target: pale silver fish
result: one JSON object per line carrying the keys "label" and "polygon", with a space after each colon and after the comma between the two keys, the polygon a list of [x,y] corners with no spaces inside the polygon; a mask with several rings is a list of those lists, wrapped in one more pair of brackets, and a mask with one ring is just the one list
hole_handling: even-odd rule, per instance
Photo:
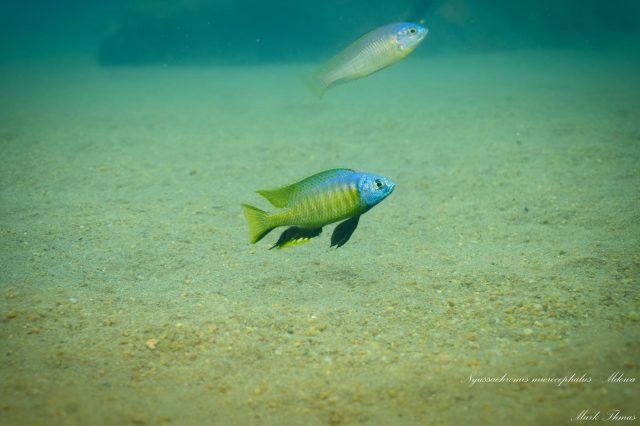
{"label": "pale silver fish", "polygon": [[428,29],[420,25],[412,23],[394,23],[379,28],[364,35],[335,56],[314,72],[307,76],[306,81],[311,91],[321,98],[328,88],[336,83],[345,82],[367,76],[400,61],[413,51],[427,35]]}

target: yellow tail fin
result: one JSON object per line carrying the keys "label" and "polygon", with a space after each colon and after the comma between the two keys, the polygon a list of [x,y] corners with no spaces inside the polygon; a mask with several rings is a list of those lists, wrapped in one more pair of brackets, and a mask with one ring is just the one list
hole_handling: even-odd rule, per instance
{"label": "yellow tail fin", "polygon": [[249,225],[250,239],[250,243],[255,244],[273,229],[269,223],[268,213],[255,207],[243,203],[242,205],[246,219]]}

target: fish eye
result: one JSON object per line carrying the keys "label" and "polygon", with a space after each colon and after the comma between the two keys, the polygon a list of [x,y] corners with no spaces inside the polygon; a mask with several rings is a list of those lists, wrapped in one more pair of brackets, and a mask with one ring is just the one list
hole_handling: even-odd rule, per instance
{"label": "fish eye", "polygon": [[377,189],[381,189],[384,185],[384,184],[380,179],[376,179],[375,182],[375,186],[376,184]]}
{"label": "fish eye", "polygon": [[408,33],[411,35],[415,35],[417,31],[415,27],[412,27],[408,29]]}

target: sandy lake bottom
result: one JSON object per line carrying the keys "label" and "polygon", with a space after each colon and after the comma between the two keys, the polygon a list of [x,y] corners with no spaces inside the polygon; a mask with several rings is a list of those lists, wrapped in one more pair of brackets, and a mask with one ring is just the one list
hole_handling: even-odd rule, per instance
{"label": "sandy lake bottom", "polygon": [[[0,423],[7,425],[70,424],[86,425],[317,424],[453,425],[570,424],[585,410],[606,418],[612,410],[640,420],[640,61],[627,55],[566,51],[530,51],[479,55],[416,57],[366,79],[334,88],[321,101],[310,96],[300,82],[303,65],[232,68],[100,68],[84,60],[0,66],[0,217]],[[312,242],[287,250],[269,250],[276,233],[251,246],[240,202],[269,208],[254,190],[276,187],[334,166],[381,173],[397,182],[396,192],[365,215],[350,242],[338,250],[329,249],[330,228]]]}

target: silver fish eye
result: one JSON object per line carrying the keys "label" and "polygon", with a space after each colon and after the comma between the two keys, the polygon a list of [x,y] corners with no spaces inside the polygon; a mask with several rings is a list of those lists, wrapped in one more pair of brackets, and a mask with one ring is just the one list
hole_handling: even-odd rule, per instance
{"label": "silver fish eye", "polygon": [[376,179],[375,182],[375,186],[376,184],[377,189],[381,189],[384,185],[384,184],[380,179]]}
{"label": "silver fish eye", "polygon": [[417,31],[415,27],[412,27],[408,29],[408,33],[411,35],[415,35]]}

